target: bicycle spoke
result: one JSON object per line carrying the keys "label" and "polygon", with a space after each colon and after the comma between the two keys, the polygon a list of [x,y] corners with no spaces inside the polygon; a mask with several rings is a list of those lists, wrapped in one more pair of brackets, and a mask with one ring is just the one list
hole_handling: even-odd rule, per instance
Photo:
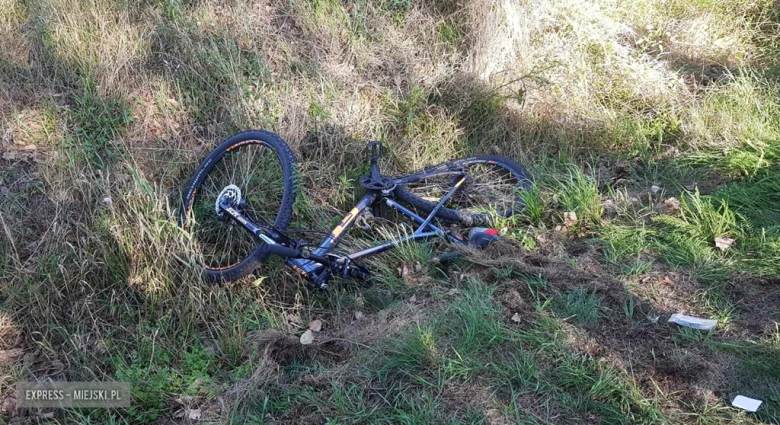
{"label": "bicycle spoke", "polygon": [[[447,201],[446,207],[474,213],[485,213],[491,210],[502,211],[512,207],[516,201],[516,191],[519,181],[511,172],[498,165],[483,163],[465,165],[463,169],[467,176],[467,181],[459,191]],[[433,203],[438,203],[455,183],[452,175],[435,175],[407,185],[407,189],[416,195]]]}
{"label": "bicycle spoke", "polygon": [[209,267],[226,267],[238,262],[247,257],[257,246],[253,237],[248,231],[228,217],[220,221],[215,210],[215,204],[220,193],[229,185],[238,186],[246,203],[243,208],[250,217],[266,225],[272,225],[281,205],[281,201],[284,188],[284,174],[275,152],[261,143],[249,143],[237,147],[227,152],[214,167],[202,184],[191,211],[191,230],[201,246],[203,262]]}

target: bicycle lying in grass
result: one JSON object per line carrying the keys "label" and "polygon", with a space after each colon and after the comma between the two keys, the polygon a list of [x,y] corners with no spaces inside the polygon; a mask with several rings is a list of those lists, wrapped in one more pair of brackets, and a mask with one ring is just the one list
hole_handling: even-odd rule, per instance
{"label": "bicycle lying in grass", "polygon": [[[523,205],[519,192],[531,188],[531,178],[523,166],[508,158],[492,155],[479,155],[451,161],[402,177],[388,177],[380,173],[378,161],[385,150],[380,142],[369,142],[366,147],[366,161],[371,165],[371,172],[359,180],[367,193],[315,249],[308,249],[312,245],[284,234],[292,219],[294,202],[299,183],[295,158],[289,147],[278,135],[265,131],[247,131],[227,139],[206,157],[195,172],[184,195],[180,223],[197,241],[201,251],[199,261],[209,282],[224,282],[238,279],[250,273],[271,254],[283,257],[287,266],[306,278],[314,288],[325,289],[332,276],[349,277],[364,281],[370,279],[370,271],[356,260],[383,252],[404,242],[440,237],[454,244],[483,246],[499,234],[493,229],[474,228],[467,239],[440,223],[458,223],[470,227],[490,224],[495,216],[509,217]],[[351,254],[335,254],[334,249],[360,216],[381,204],[393,208],[419,225],[413,233]],[[428,214],[425,218],[414,211]]]}

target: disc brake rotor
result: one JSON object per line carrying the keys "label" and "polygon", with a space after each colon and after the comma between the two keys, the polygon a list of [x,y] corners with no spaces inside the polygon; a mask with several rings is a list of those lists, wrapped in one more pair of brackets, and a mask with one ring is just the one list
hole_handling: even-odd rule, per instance
{"label": "disc brake rotor", "polygon": [[215,211],[219,219],[225,219],[225,214],[220,207],[222,203],[232,206],[238,205],[241,201],[241,193],[240,188],[235,185],[231,184],[222,189],[215,202]]}

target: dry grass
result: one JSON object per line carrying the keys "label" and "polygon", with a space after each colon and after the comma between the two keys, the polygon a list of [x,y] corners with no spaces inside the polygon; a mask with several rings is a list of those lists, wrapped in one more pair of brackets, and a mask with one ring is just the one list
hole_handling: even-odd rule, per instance
{"label": "dry grass", "polygon": [[[13,383],[20,379],[129,380],[137,384],[137,407],[126,411],[57,411],[57,421],[108,422],[188,421],[178,413],[200,405],[211,421],[296,421],[295,408],[303,406],[314,421],[373,422],[378,412],[401,422],[404,411],[425,423],[441,405],[450,417],[467,422],[505,423],[522,411],[541,422],[608,421],[613,413],[636,414],[637,421],[663,417],[682,422],[752,419],[725,410],[734,359],[750,351],[744,341],[760,341],[762,358],[778,352],[776,328],[752,323],[778,296],[771,276],[774,239],[744,230],[745,249],[723,260],[736,271],[713,286],[704,286],[700,264],[661,265],[662,245],[689,246],[655,229],[625,240],[601,229],[606,219],[599,197],[625,198],[615,222],[633,229],[657,214],[659,201],[645,193],[651,184],[664,181],[669,189],[696,181],[764,177],[780,162],[777,17],[769,1],[643,0],[619,1],[412,1],[260,0],[256,1],[0,0],[0,350],[0,354],[2,415],[13,420],[45,420],[13,408]],[[222,288],[205,287],[193,265],[193,240],[176,226],[177,195],[200,159],[222,138],[245,128],[267,128],[282,135],[297,155],[305,182],[296,225],[326,227],[351,200],[354,183],[364,169],[360,151],[366,139],[383,139],[392,150],[384,168],[395,174],[470,153],[501,153],[531,165],[540,180],[539,213],[532,223],[507,221],[508,233],[521,241],[479,267],[436,265],[428,248],[410,248],[371,262],[383,277],[376,289],[335,288],[327,294],[311,294],[274,262],[241,282]],[[473,279],[495,281],[499,292],[485,296],[486,310],[506,326],[515,309],[535,321],[503,336],[505,351],[517,350],[539,361],[537,392],[519,393],[472,361],[494,349],[453,354],[446,344],[459,331],[438,316],[482,317],[453,302],[474,291]],[[629,298],[653,312],[691,305],[691,312],[721,314],[729,325],[715,342],[738,353],[724,360],[696,347],[696,336],[638,327],[639,313],[613,326],[568,324],[560,304],[580,285],[606,297],[603,305],[581,303],[610,317],[627,315]],[[581,178],[580,168],[612,171],[626,161],[637,163],[628,192],[615,194],[608,177]],[[294,344],[300,331],[314,317],[325,320],[329,341],[303,351]],[[608,261],[566,239],[574,234],[608,240],[617,254]],[[583,383],[565,379],[578,366],[597,377],[587,402],[575,398]],[[581,228],[564,237],[558,230],[564,209],[583,211]],[[496,386],[463,409],[457,403],[479,379]],[[417,372],[402,379],[376,372],[394,361]],[[429,360],[453,379],[427,375],[411,366]],[[624,348],[624,334],[649,332],[639,349]],[[398,277],[395,269],[407,262],[425,263],[417,275]],[[438,378],[447,397],[429,399],[424,384]],[[717,254],[707,240],[688,250],[703,258]],[[704,364],[687,382],[672,375],[692,364]],[[737,317],[730,302],[744,298],[754,302]],[[557,343],[550,353],[533,342],[536,334]],[[750,387],[762,395],[778,389],[773,380]],[[779,408],[772,404],[758,420],[777,421]],[[648,355],[654,344],[671,351],[660,361]],[[543,410],[519,405],[542,398],[553,400]],[[554,357],[572,350],[590,360]],[[246,344],[271,331],[280,338]],[[640,271],[623,274],[618,262]],[[370,316],[364,323],[355,318],[355,310]],[[639,263],[659,259],[648,271]],[[671,289],[664,276],[679,276]]]}

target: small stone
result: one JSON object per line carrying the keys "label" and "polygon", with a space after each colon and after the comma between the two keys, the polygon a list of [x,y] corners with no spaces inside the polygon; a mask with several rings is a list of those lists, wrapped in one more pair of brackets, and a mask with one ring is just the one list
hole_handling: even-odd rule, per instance
{"label": "small stone", "polygon": [[309,329],[302,334],[300,338],[300,343],[303,345],[308,345],[312,344],[314,339],[314,335],[313,330]]}

